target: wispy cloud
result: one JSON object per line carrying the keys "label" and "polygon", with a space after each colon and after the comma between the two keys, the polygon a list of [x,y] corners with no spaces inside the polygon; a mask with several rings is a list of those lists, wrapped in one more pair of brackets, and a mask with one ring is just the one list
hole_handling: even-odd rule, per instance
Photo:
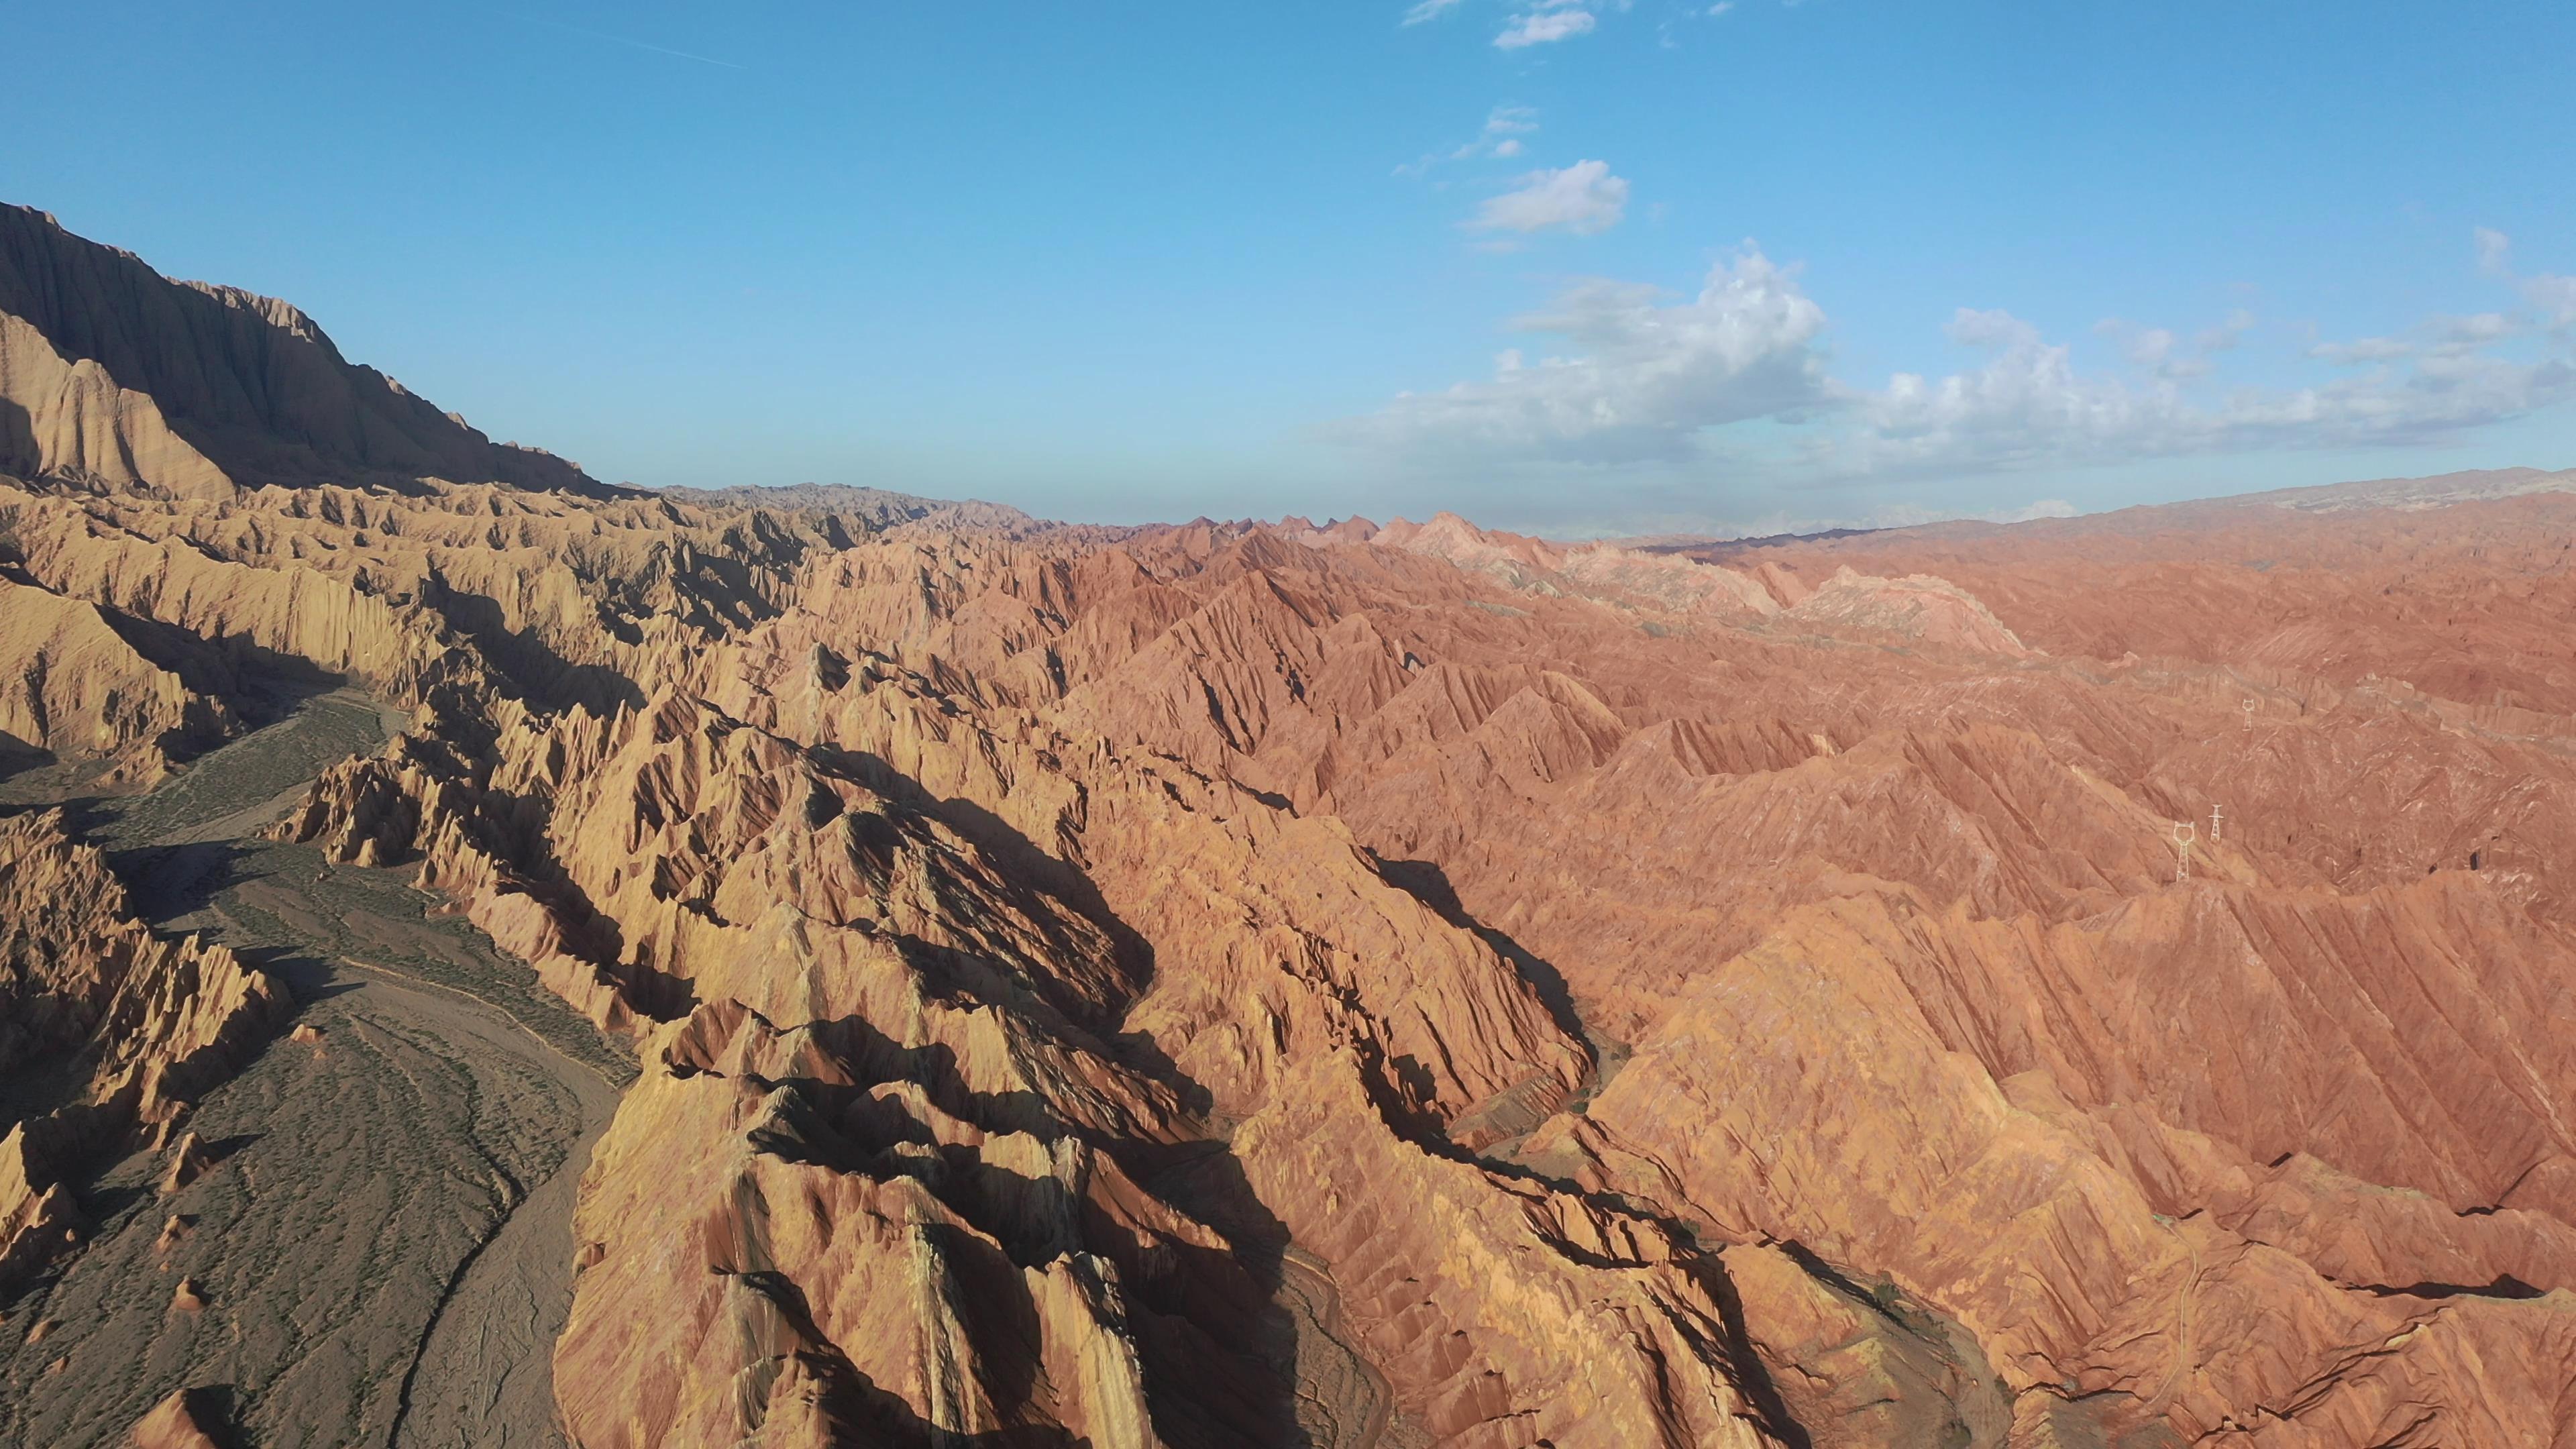
{"label": "wispy cloud", "polygon": [[2387,361],[2408,355],[2414,350],[2413,344],[2391,337],[2367,337],[2344,343],[2319,343],[2307,348],[2307,356],[2341,366],[2359,365]]}
{"label": "wispy cloud", "polygon": [[[1593,31],[1598,25],[1601,11],[1630,11],[1636,0],[1512,0],[1507,7],[1513,12],[1492,42],[1498,49],[1515,50],[1573,38]],[[1419,0],[1404,11],[1399,24],[1406,28],[1440,20],[1461,8],[1464,0]],[[1722,0],[1707,14],[1719,14],[1732,7],[1733,0]]]}
{"label": "wispy cloud", "polygon": [[2169,328],[2141,327],[2118,318],[2108,319],[2096,325],[2095,332],[2118,345],[2129,363],[2167,380],[2184,380],[2208,375],[2216,368],[2215,355],[2233,349],[2241,336],[2255,325],[2252,315],[2239,309],[2218,325],[2202,329],[2187,340]]}
{"label": "wispy cloud", "polygon": [[634,38],[591,29],[546,18],[507,11],[496,11],[502,16],[526,24],[533,25],[648,52],[728,69],[743,70],[748,68],[736,63],[654,44]]}
{"label": "wispy cloud", "polygon": [[2510,264],[2510,240],[2504,233],[2481,227],[2474,235],[2481,268],[2491,275],[2513,282],[2543,326],[2561,332],[2576,328],[2576,277],[2546,274],[2523,277],[2515,275]]}
{"label": "wispy cloud", "polygon": [[2473,238],[2481,269],[2492,275],[2506,275],[2510,239],[2502,232],[2481,226],[2474,231]]}
{"label": "wispy cloud", "polygon": [[1513,105],[1496,106],[1489,115],[1477,141],[1465,148],[1463,155],[1487,154],[1501,159],[1519,156],[1525,146],[1522,138],[1538,131],[1537,113],[1532,107]]}
{"label": "wispy cloud", "polygon": [[1418,177],[1444,163],[1463,161],[1485,156],[1508,158],[1519,156],[1525,147],[1523,138],[1539,131],[1538,113],[1534,108],[1522,105],[1503,104],[1493,107],[1475,139],[1448,151],[1428,153],[1417,161],[1394,168],[1397,176]]}
{"label": "wispy cloud", "polygon": [[1558,229],[1577,235],[1592,235],[1609,229],[1622,221],[1630,189],[1628,181],[1610,173],[1607,162],[1586,159],[1566,168],[1531,172],[1521,177],[1517,188],[1485,200],[1468,226],[1473,231],[1503,231],[1522,234]]}
{"label": "wispy cloud", "polygon": [[2529,302],[2539,311],[2547,325],[2561,331],[2576,327],[2576,277],[2544,274],[2522,280],[2522,289]]}
{"label": "wispy cloud", "polygon": [[1597,18],[1591,11],[1568,4],[1558,4],[1516,16],[1492,42],[1498,49],[1517,49],[1564,40],[1590,32],[1597,26]]}
{"label": "wispy cloud", "polygon": [[2485,347],[2513,335],[2517,329],[2513,321],[2501,313],[2487,312],[2465,316],[2437,315],[2429,320],[2426,329],[2432,337],[2428,351],[2438,354],[2455,354]]}

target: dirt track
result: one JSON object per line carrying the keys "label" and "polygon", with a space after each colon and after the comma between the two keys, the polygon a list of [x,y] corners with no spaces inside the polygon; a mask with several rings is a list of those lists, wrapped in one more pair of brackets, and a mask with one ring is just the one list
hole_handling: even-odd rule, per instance
{"label": "dirt track", "polygon": [[[380,741],[388,721],[366,700],[336,693],[309,700],[293,718],[239,741],[99,822],[99,834],[157,922],[209,931],[291,985],[318,1043],[281,1040],[187,1119],[219,1159],[204,1177],[166,1201],[151,1195],[161,1159],[142,1153],[108,1170],[86,1197],[101,1231],[58,1280],[16,1303],[0,1333],[0,1444],[111,1444],[159,1398],[180,1387],[224,1385],[243,1437],[262,1446],[555,1444],[549,1353],[571,1296],[570,1208],[581,1165],[634,1069],[606,1041],[467,925],[424,913],[433,903],[394,872],[326,865],[315,851],[249,839],[322,764]],[[193,1282],[206,1305],[173,1312],[180,1279]],[[182,1235],[164,1251],[155,1244],[174,1214]],[[53,1324],[34,1345],[23,1338],[40,1321]]]}

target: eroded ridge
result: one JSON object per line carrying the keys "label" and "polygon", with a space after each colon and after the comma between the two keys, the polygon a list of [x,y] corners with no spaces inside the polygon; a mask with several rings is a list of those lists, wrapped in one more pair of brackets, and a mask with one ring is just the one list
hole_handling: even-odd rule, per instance
{"label": "eroded ridge", "polygon": [[[13,1233],[47,1249],[0,1337],[10,1433],[107,1443],[137,1424],[299,1442],[2060,1446],[2553,1444],[2576,1432],[2576,962],[2567,910],[2576,729],[2560,654],[2576,503],[2532,478],[1700,550],[1554,545],[1444,518],[1088,531],[858,491],[639,497],[390,403],[290,307],[205,289],[135,306],[165,327],[268,337],[314,377],[285,450],[174,356],[94,345],[53,311],[13,318],[8,388],[44,387],[50,429],[0,493],[9,672],[9,789],[72,809],[13,817],[13,1026],[60,1068],[11,1100],[13,1120],[133,1098],[85,1166],[14,1182]],[[77,289],[155,284],[109,258],[46,260]],[[131,942],[123,957],[66,972],[65,935]],[[178,1089],[157,1041],[222,1069]],[[122,1015],[120,982],[193,981]],[[84,1232],[20,1231],[68,1202]],[[9,246],[71,247],[18,216]]]}

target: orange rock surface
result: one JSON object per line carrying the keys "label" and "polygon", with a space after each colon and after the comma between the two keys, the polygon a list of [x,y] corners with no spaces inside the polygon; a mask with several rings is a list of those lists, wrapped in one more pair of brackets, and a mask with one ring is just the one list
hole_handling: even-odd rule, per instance
{"label": "orange rock surface", "polygon": [[[409,868],[594,1021],[632,1038],[643,1064],[581,1181],[571,1315],[553,1355],[563,1429],[585,1446],[911,1442],[1540,1446],[2562,1445],[2576,1443],[2576,671],[2565,646],[2576,499],[2543,474],[2381,485],[2029,524],[1709,546],[1570,546],[1434,521],[1073,530],[961,514],[846,512],[828,490],[780,500],[630,496],[453,424],[335,354],[300,312],[214,288],[167,296],[21,214],[0,221],[0,302],[52,352],[14,340],[5,382],[50,429],[8,456],[0,545],[44,658],[79,659],[133,707],[81,713],[33,691],[50,750],[126,751],[227,686],[109,646],[148,626],[244,669],[296,666],[367,686],[414,721],[383,753],[334,765],[277,828],[343,862]],[[105,864],[46,815],[0,821],[11,1052],[96,1050],[89,1100],[158,1122],[205,1061],[273,1028],[264,977],[121,921]],[[78,1229],[35,1125],[0,1145],[0,1229],[43,1252]],[[145,331],[264,339],[262,383],[204,375],[187,347],[103,342],[76,323],[113,304]]]}
{"label": "orange rock surface", "polygon": [[[2489,1399],[2576,1376],[2561,1321],[2576,1258],[2568,1184],[2570,956],[2555,883],[2567,766],[2547,746],[2389,692],[2273,672],[2261,687],[2286,717],[2243,729],[2235,680],[2192,662],[2056,660],[1952,586],[1839,571],[1798,603],[1710,623],[1362,541],[1204,528],[1100,541],[893,539],[814,559],[774,619],[663,666],[643,709],[518,722],[479,778],[393,757],[358,768],[306,817],[389,858],[409,852],[601,1020],[688,1039],[813,1032],[789,1068],[650,1072],[602,1155],[565,1382],[638,1385],[683,1342],[633,1337],[638,1262],[741,1276],[742,1204],[790,1191],[756,1146],[836,1174],[794,1190],[829,1222],[921,1220],[932,1208],[815,1195],[889,1181],[854,1140],[786,1149],[781,1081],[910,1104],[896,1136],[989,1154],[1000,1129],[1107,1153],[1144,1185],[1172,1149],[1219,1144],[1271,1231],[1327,1265],[1355,1340],[1413,1424],[1442,1443],[1901,1442],[1920,1432],[2026,1444],[2247,1430],[2298,1443],[2368,1442],[2415,1419],[2472,1434]],[[1087,1423],[1098,1383],[1029,1366],[974,1384],[937,1367],[1010,1351],[932,1316],[970,1348],[888,1345],[826,1316],[727,1336],[825,1378],[779,1377],[777,1394],[964,1430]],[[721,1218],[636,1246],[681,1141],[725,1147]],[[1154,1423],[1207,1424],[1211,1410],[1171,1402],[1223,1327],[1181,1311],[1190,1334],[1140,1337],[1136,1373]],[[607,1389],[600,1442],[668,1442],[745,1425],[703,1419],[734,1359],[648,1417]],[[1176,1231],[1254,1257],[1246,1227],[1181,1177],[1157,1205]],[[857,1230],[822,1226],[764,1265],[813,1301]],[[2406,790],[2354,862],[2339,811]],[[2522,811],[2480,847],[2450,809],[2485,800]],[[2179,881],[2173,820],[2224,810]],[[1021,1226],[963,1216],[1007,1258]],[[1896,603],[1810,610],[1837,592]]]}
{"label": "orange rock surface", "polygon": [[200,663],[198,689],[180,671],[145,657],[97,605],[72,600],[0,574],[0,703],[0,755],[35,753],[107,761],[114,779],[148,782],[162,776],[175,753],[214,740],[237,724],[221,695],[199,691],[221,676],[219,667]]}

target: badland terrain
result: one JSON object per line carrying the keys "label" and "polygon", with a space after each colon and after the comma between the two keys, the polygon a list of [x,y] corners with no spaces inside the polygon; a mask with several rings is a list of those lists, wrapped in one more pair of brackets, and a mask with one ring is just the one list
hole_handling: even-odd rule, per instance
{"label": "badland terrain", "polygon": [[1570,546],[1437,519],[1088,528],[860,488],[639,492],[481,433],[340,353],[291,305],[161,275],[32,211],[0,209],[0,1442],[17,1445],[1763,1446],[2087,1449],[2576,1446],[2576,474],[2519,471],[2304,490],[2063,520],[1717,543]]}

